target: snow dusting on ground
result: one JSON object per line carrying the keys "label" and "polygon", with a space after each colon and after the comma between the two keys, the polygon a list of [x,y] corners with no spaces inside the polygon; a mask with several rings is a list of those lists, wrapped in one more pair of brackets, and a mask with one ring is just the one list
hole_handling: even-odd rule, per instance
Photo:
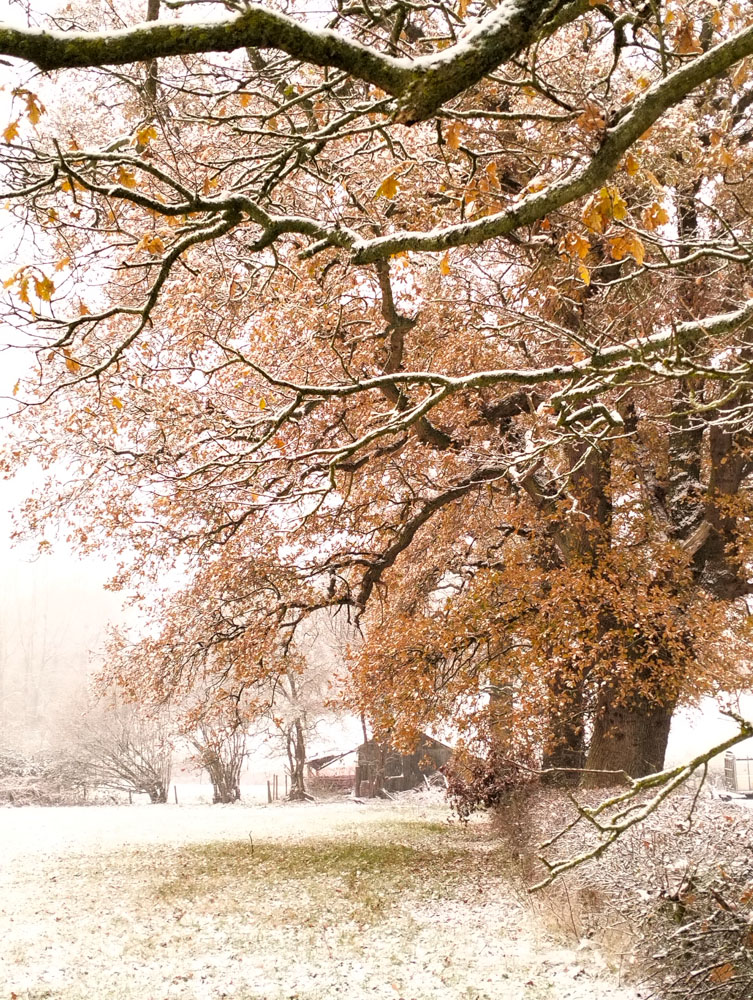
{"label": "snow dusting on ground", "polygon": [[389,1000],[636,1000],[638,994],[619,984],[616,970],[597,952],[548,935],[530,902],[506,877],[496,841],[482,821],[465,829],[447,822],[446,806],[420,796],[398,803],[243,806],[110,806],[71,808],[0,809],[0,1000],[322,1000],[334,998]]}

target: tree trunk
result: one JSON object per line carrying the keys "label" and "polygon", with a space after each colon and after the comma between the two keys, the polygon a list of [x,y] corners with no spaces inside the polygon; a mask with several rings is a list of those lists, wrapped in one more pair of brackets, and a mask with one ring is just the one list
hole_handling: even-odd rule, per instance
{"label": "tree trunk", "polygon": [[586,766],[587,773],[583,777],[582,786],[593,787],[624,784],[622,775],[598,772],[624,772],[634,779],[663,769],[674,703],[658,704],[643,700],[626,705],[616,702],[613,691],[605,691],[600,697],[593,723],[593,731]]}
{"label": "tree trunk", "polygon": [[[571,490],[578,513],[564,516],[556,499],[561,494],[553,474],[540,470],[526,477],[522,484],[548,522],[547,534],[541,538],[534,559],[542,569],[555,571],[563,567],[589,565],[597,567],[600,553],[608,548],[612,524],[611,481],[612,448],[609,444],[596,450],[584,441],[567,447],[568,462],[571,472]],[[542,766],[551,773],[545,774],[542,782],[555,785],[578,784],[585,761],[584,733],[586,710],[583,673],[573,664],[566,664],[547,680],[546,735]]]}
{"label": "tree trunk", "polygon": [[580,771],[585,765],[584,712],[583,681],[574,686],[568,685],[562,673],[558,671],[549,683],[549,703],[547,715],[548,734],[542,761],[543,770],[552,772],[543,776],[543,784],[559,786],[577,785],[581,777]]}
{"label": "tree trunk", "polygon": [[221,762],[215,767],[207,767],[213,787],[213,804],[225,804],[232,803],[240,799],[240,790],[238,777],[232,764],[228,765]]}
{"label": "tree trunk", "polygon": [[378,746],[378,750],[376,758],[376,768],[372,782],[371,793],[371,797],[385,798],[387,747],[382,742]]}
{"label": "tree trunk", "polygon": [[167,786],[160,784],[155,784],[148,789],[148,793],[152,804],[161,804],[167,802],[167,793],[168,791]]}
{"label": "tree trunk", "polygon": [[296,719],[291,728],[288,735],[288,756],[291,784],[288,798],[292,801],[302,801],[310,799],[305,787],[305,738],[303,726],[300,719]]}

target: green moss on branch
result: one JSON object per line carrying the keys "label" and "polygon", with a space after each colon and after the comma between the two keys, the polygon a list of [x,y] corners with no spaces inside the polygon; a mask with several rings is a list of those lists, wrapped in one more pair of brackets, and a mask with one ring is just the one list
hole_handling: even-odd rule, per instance
{"label": "green moss on branch", "polygon": [[149,24],[107,33],[56,33],[0,26],[0,54],[26,60],[45,70],[120,65],[174,56],[214,52],[228,52],[243,48],[275,49],[311,65],[340,69],[401,99],[400,120],[408,124],[424,119],[540,38],[585,11],[587,0],[571,0],[553,8],[549,0],[506,0],[472,28],[468,36],[447,50],[412,61],[387,55],[334,31],[312,29],[290,17],[258,7],[232,19],[206,24]]}

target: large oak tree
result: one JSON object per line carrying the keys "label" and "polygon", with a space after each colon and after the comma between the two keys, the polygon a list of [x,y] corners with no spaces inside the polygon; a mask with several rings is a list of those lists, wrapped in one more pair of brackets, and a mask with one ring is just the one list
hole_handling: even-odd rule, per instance
{"label": "large oak tree", "polygon": [[83,549],[109,541],[123,552],[121,585],[152,587],[175,564],[190,582],[160,605],[146,656],[114,663],[112,676],[156,696],[207,673],[252,686],[275,673],[301,622],[319,607],[341,606],[365,631],[354,665],[354,697],[382,728],[405,732],[449,718],[493,742],[513,725],[554,764],[645,773],[662,764],[670,717],[679,699],[748,683],[732,653],[740,601],[746,594],[751,358],[751,181],[753,10],[749,4],[576,2],[338,3],[325,13],[231,2],[203,24],[186,20],[197,4],[149,4],[146,24],[124,9],[104,24],[71,6],[42,27],[0,28],[0,54],[15,59],[14,108],[3,135],[4,196],[18,221],[23,259],[7,278],[6,314],[36,358],[33,372],[18,385],[18,433],[6,451],[9,470],[32,456],[55,471],[63,459],[71,475],[32,497],[25,512],[32,531],[63,515]]}

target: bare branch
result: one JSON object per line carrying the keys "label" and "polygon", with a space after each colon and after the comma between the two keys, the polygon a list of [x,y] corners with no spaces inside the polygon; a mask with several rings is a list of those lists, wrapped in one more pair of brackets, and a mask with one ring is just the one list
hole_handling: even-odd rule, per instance
{"label": "bare branch", "polygon": [[[636,779],[629,779],[629,789],[605,800],[595,807],[583,806],[571,797],[578,811],[578,817],[567,829],[572,829],[581,819],[585,819],[598,831],[599,841],[596,845],[579,853],[550,862],[541,854],[540,858],[548,870],[547,877],[530,887],[529,892],[539,891],[554,882],[560,875],[604,854],[613,843],[633,826],[642,822],[650,815],[675,791],[686,782],[701,768],[705,768],[713,758],[753,735],[753,724],[736,714],[727,712],[739,725],[738,733],[695,757],[687,763]],[[559,839],[563,830],[540,846],[543,851]],[[656,788],[656,793],[646,801],[639,801],[643,793]],[[598,817],[610,813],[609,819],[605,821]]]}

